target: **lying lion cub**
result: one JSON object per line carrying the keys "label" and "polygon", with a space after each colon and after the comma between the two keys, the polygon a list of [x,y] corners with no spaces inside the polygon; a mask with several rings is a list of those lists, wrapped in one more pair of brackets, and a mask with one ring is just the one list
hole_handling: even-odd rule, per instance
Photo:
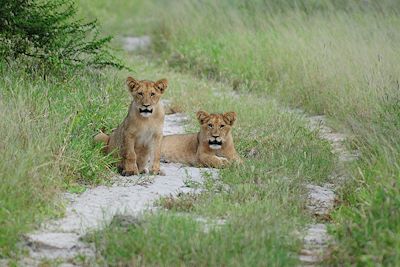
{"label": "lying lion cub", "polygon": [[119,166],[122,175],[127,176],[143,173],[151,153],[152,155],[152,166],[150,172],[156,174],[160,174],[160,157],[164,118],[164,110],[162,106],[159,102],[161,96],[165,91],[167,87],[167,80],[163,79],[155,82],[145,80],[139,81],[129,76],[126,81],[129,90],[133,97],[127,116],[119,127],[112,132],[110,136],[103,133],[98,134],[95,138],[96,141],[101,141],[106,143],[105,152],[108,153],[116,151],[121,158]]}
{"label": "lying lion cub", "polygon": [[234,161],[241,163],[241,160],[234,147],[233,139],[231,133],[231,128],[236,119],[236,112],[229,112],[222,114],[210,114],[204,111],[199,111],[197,114],[197,118],[201,125],[200,133],[190,134],[184,134],[164,136],[162,143],[162,159],[168,162],[175,162],[182,163],[194,166],[204,166],[218,168],[222,167]]}

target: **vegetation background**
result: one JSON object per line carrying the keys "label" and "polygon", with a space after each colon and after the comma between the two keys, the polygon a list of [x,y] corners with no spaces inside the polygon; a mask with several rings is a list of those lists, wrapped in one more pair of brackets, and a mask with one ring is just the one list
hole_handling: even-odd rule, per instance
{"label": "vegetation background", "polygon": [[[82,18],[89,21],[95,18],[101,23],[103,36],[116,35],[110,46],[120,47],[120,37],[147,34],[152,35],[153,45],[144,56],[115,51],[114,55],[122,55],[135,74],[154,77],[161,73],[168,75],[172,81],[170,97],[188,113],[202,106],[217,111],[235,108],[240,112],[235,136],[240,136],[239,151],[244,157],[253,146],[260,151],[259,157],[248,159],[242,169],[228,169],[222,173],[223,181],[235,188],[234,192],[214,194],[209,192],[198,199],[189,198],[189,211],[216,218],[225,217],[233,221],[223,231],[210,234],[195,244],[184,242],[187,234],[201,231],[193,222],[165,213],[150,219],[146,226],[130,229],[133,235],[126,235],[118,226],[105,230],[104,239],[94,236],[109,263],[142,261],[149,264],[191,263],[184,256],[191,253],[178,248],[197,247],[199,259],[205,254],[211,260],[203,263],[259,264],[264,253],[269,253],[272,265],[291,265],[300,246],[294,233],[311,220],[303,212],[303,181],[323,182],[335,161],[327,145],[305,129],[305,121],[299,116],[284,113],[280,106],[300,107],[313,114],[326,114],[335,128],[354,136],[347,145],[360,151],[361,158],[349,167],[350,179],[340,193],[340,205],[333,214],[331,231],[336,240],[330,265],[398,265],[400,249],[400,138],[400,52],[398,45],[400,38],[400,3],[394,0],[372,1],[310,0],[198,1],[138,1],[96,1],[80,0],[76,2],[77,12],[66,18],[65,22]],[[87,186],[106,182],[113,160],[103,156],[91,142],[92,135],[100,128],[111,129],[122,119],[129,99],[122,89],[125,72],[108,69],[97,70],[93,64],[74,69],[57,57],[60,64],[46,63],[14,55],[18,48],[13,29],[6,31],[1,27],[0,37],[10,39],[12,44],[2,49],[0,68],[0,147],[1,151],[0,170],[0,257],[15,256],[15,245],[21,235],[45,217],[62,215],[62,202],[57,201],[58,192],[65,190],[80,192]],[[241,101],[218,99],[207,102],[195,100],[212,94],[212,89],[224,91],[235,90],[241,94]],[[168,258],[156,257],[151,252],[156,243],[172,255]],[[168,251],[167,244],[175,238],[179,241]],[[49,25],[45,20],[39,31],[46,32]],[[179,212],[183,199],[172,205]],[[159,221],[166,221],[164,230],[159,232]],[[238,256],[238,250],[248,247],[242,258]],[[183,225],[180,233],[172,231],[176,225]],[[220,243],[228,236],[233,237],[225,244]],[[90,39],[92,33],[79,32]],[[66,42],[57,42],[58,48],[65,46]],[[264,220],[273,214],[276,220]],[[141,244],[133,250],[129,244]],[[144,240],[157,240],[162,243],[148,242]],[[188,103],[180,101],[184,96]]]}
{"label": "vegetation background", "polygon": [[333,230],[338,240],[336,263],[380,263],[384,265],[396,265],[399,259],[399,194],[400,107],[399,66],[400,52],[396,45],[399,41],[399,2],[389,1],[188,1],[150,2],[147,7],[158,19],[146,23],[154,30],[156,43],[154,49],[160,53],[170,66],[205,77],[226,81],[242,93],[254,94],[258,93],[272,95],[294,107],[302,107],[311,113],[328,115],[338,130],[353,134],[354,138],[349,145],[360,150],[362,157],[352,168],[352,180],[343,190],[341,197],[342,204],[334,214],[335,226]]}

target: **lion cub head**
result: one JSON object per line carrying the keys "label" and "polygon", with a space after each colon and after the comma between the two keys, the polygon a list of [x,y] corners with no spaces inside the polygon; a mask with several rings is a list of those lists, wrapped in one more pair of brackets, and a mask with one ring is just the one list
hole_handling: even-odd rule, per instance
{"label": "lion cub head", "polygon": [[236,119],[236,112],[228,112],[221,114],[210,114],[204,111],[197,111],[197,118],[201,125],[201,133],[207,138],[209,147],[216,150],[221,149],[223,145],[227,140],[227,138],[231,138],[231,129]]}
{"label": "lion cub head", "polygon": [[140,115],[144,117],[149,117],[153,114],[153,110],[155,106],[159,103],[160,98],[167,88],[169,82],[165,79],[162,79],[155,82],[144,80],[137,80],[129,76],[126,81],[129,91],[132,95],[135,103],[137,108]]}

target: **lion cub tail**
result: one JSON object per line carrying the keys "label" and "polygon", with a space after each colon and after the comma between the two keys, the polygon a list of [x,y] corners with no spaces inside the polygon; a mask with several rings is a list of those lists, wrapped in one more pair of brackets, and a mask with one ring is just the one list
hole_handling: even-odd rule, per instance
{"label": "lion cub tail", "polygon": [[94,137],[94,141],[98,143],[101,142],[106,143],[104,144],[108,144],[109,140],[110,137],[106,134],[101,131],[101,132]]}

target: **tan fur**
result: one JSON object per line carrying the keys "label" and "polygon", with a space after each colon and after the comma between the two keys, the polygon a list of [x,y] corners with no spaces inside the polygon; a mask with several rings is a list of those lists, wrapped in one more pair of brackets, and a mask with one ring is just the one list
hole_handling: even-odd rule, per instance
{"label": "tan fur", "polygon": [[[223,167],[233,162],[241,163],[242,161],[237,153],[235,149],[231,132],[231,128],[236,120],[236,112],[229,112],[222,114],[210,114],[200,110],[197,114],[197,119],[199,120],[201,127],[200,132],[193,134],[185,134],[164,136],[162,143],[162,159],[168,162],[177,162],[194,166],[204,166],[218,168]],[[214,149],[210,147],[210,141],[218,142],[222,143],[220,147]]]}
{"label": "tan fur", "polygon": [[107,144],[109,140],[109,136],[106,134],[102,132],[101,132],[94,137],[95,142],[101,142]]}
{"label": "tan fur", "polygon": [[[159,100],[161,96],[165,91],[167,87],[167,80],[163,79],[156,82],[143,80],[139,81],[129,76],[126,81],[133,100],[129,108],[128,114],[122,123],[108,136],[103,133],[99,133],[94,139],[106,143],[106,145],[104,149],[106,153],[112,153],[122,159],[119,165],[122,175],[135,175],[144,172],[150,157],[151,159],[151,173],[155,174],[159,174],[160,170],[160,159],[162,134],[164,119],[164,110]],[[152,110],[152,113],[140,112],[146,110]]]}

